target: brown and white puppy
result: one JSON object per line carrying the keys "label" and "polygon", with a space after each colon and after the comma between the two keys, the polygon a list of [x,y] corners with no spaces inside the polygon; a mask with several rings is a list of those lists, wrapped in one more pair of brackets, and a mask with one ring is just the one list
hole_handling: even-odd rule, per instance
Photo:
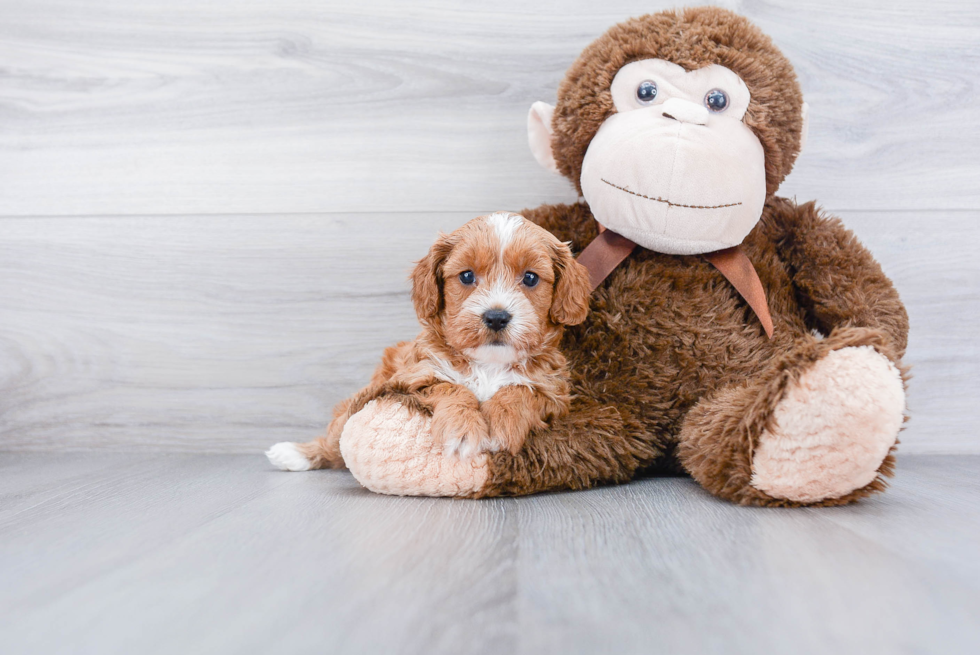
{"label": "brown and white puppy", "polygon": [[529,432],[568,410],[569,390],[566,360],[558,348],[564,326],[582,323],[588,311],[589,283],[587,270],[575,261],[567,245],[518,214],[500,212],[474,219],[452,233],[441,236],[412,272],[412,299],[423,329],[417,339],[388,348],[369,385],[337,406],[326,437],[306,444],[279,443],[266,453],[272,463],[285,470],[344,467],[339,444],[345,422],[369,402],[382,395],[396,393],[432,412],[431,431],[447,453],[467,457],[482,451],[506,450],[517,454]]}

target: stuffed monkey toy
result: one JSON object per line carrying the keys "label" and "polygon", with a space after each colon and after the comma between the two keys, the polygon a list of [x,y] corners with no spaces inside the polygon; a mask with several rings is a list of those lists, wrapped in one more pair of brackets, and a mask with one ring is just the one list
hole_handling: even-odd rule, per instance
{"label": "stuffed monkey toy", "polygon": [[643,16],[615,26],[584,50],[560,84],[556,107],[535,102],[528,123],[531,150],[540,164],[567,177],[584,198],[574,205],[545,205],[521,213],[571,245],[590,271],[594,289],[587,321],[567,330],[561,347],[570,365],[572,397],[571,413],[532,433],[520,453],[483,453],[467,459],[447,457],[431,447],[427,413],[392,396],[375,400],[347,423],[340,444],[346,465],[365,487],[384,493],[480,497],[523,494],[625,482],[654,471],[684,471],[715,496],[745,505],[839,505],[884,489],[905,409],[905,370],[901,362],[907,343],[908,318],[897,293],[875,259],[838,220],[823,213],[812,202],[800,205],[775,195],[806,140],[806,109],[793,68],[768,37],[742,17],[720,8],[693,8]]}

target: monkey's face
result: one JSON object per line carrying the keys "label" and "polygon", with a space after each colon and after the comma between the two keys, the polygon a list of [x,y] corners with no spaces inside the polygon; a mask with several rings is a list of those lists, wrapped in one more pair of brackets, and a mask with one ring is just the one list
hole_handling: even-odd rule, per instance
{"label": "monkey's face", "polygon": [[742,120],[750,101],[749,91],[737,74],[722,66],[712,65],[690,72],[673,63],[657,59],[632,62],[619,70],[610,86],[616,112],[604,122],[589,145],[582,166],[581,187],[594,215],[601,224],[649,249],[670,254],[698,254],[738,245],[760,219],[766,195],[765,157],[761,143]]}

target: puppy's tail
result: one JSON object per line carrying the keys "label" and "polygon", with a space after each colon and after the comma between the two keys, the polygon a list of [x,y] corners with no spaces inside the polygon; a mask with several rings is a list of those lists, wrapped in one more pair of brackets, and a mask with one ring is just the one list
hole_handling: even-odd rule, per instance
{"label": "puppy's tail", "polygon": [[327,468],[345,468],[338,443],[328,437],[323,437],[307,443],[283,442],[275,444],[269,449],[265,453],[270,462],[279,469],[289,471],[304,471]]}

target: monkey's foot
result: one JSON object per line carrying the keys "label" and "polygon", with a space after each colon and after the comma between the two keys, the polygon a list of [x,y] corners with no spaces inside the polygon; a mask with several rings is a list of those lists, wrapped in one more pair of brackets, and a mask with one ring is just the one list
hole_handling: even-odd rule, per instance
{"label": "monkey's foot", "polygon": [[904,419],[905,395],[901,374],[891,362],[870,346],[853,346],[832,351],[812,365],[786,392],[774,410],[772,428],[761,433],[753,455],[751,485],[772,497],[807,503],[840,497],[872,483],[882,462],[894,444]]}
{"label": "monkey's foot", "polygon": [[434,439],[430,433],[431,417],[423,415],[390,398],[380,398],[369,403],[346,422],[340,441],[340,450],[348,468],[360,484],[374,492],[395,495],[432,496],[462,496],[478,492],[486,482],[489,472],[486,454],[478,454],[469,458],[449,457],[445,455],[442,442]]}

